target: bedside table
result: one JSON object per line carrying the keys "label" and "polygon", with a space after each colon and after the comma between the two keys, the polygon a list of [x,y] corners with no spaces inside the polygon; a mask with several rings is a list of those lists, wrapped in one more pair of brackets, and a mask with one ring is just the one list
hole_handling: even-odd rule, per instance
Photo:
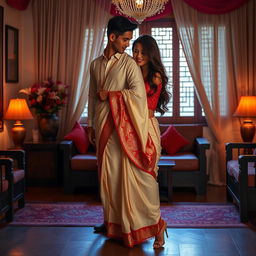
{"label": "bedside table", "polygon": [[59,142],[56,141],[52,142],[44,142],[42,141],[38,142],[34,142],[25,142],[23,147],[26,152],[26,182],[28,186],[52,186],[61,184],[61,175],[59,165],[59,152],[58,148]]}

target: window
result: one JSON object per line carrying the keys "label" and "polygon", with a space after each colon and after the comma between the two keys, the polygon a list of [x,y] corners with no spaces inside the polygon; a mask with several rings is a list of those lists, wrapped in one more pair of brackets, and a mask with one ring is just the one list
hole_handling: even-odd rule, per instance
{"label": "window", "polygon": [[162,116],[158,115],[159,122],[164,123],[205,123],[205,119],[202,113],[202,109],[196,95],[193,82],[182,48],[182,46],[179,40],[177,31],[175,21],[170,19],[166,20],[151,22],[148,23],[143,30],[145,34],[151,34],[157,41],[160,50],[163,63],[166,69],[169,81],[168,86],[169,91],[171,94],[171,99],[168,105],[169,111]]}
{"label": "window", "polygon": [[[168,105],[168,111],[162,116],[157,113],[158,120],[162,123],[205,123],[205,119],[202,113],[202,109],[197,98],[194,88],[194,84],[188,68],[187,64],[177,32],[174,20],[168,19],[160,20],[143,23],[135,30],[133,39],[135,39],[141,34],[151,34],[156,40],[160,49],[162,60],[166,70],[169,81],[168,84],[168,89],[171,94],[171,99]],[[131,46],[132,47],[133,40],[131,40],[130,45],[125,51],[132,56]],[[87,107],[82,115],[87,117]],[[107,45],[107,36],[105,36],[104,45]]]}

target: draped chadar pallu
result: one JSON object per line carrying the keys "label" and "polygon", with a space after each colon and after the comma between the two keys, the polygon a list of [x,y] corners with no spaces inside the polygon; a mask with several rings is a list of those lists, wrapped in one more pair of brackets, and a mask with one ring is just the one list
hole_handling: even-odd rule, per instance
{"label": "draped chadar pallu", "polygon": [[[160,154],[161,149],[159,140],[160,136],[157,120],[153,118],[148,118],[147,100],[145,90],[144,82],[139,68],[132,58],[126,54],[122,54],[109,73],[104,84],[104,89],[109,91],[108,101],[95,103],[95,122],[97,153],[99,169],[99,174],[101,194],[104,212],[104,219],[107,229],[107,236],[122,239],[126,245],[130,247],[158,234],[163,224],[160,213],[160,208],[158,184],[156,180],[157,174],[157,164]],[[97,64],[93,64],[92,72],[96,82]],[[123,74],[119,71],[123,69]],[[121,74],[121,78],[117,76]]]}

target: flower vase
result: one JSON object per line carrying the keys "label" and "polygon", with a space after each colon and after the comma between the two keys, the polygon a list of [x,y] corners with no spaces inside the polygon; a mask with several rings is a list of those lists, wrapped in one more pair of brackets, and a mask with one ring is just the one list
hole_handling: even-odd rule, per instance
{"label": "flower vase", "polygon": [[38,117],[38,129],[43,141],[56,141],[56,139],[59,127],[59,119],[57,114],[53,114],[49,113],[50,114],[40,114]]}

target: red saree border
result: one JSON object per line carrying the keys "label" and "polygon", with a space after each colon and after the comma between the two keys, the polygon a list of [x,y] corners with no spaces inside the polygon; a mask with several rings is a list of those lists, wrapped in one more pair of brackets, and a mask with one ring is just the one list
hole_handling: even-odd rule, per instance
{"label": "red saree border", "polygon": [[122,228],[120,224],[105,222],[105,224],[107,228],[107,235],[108,237],[122,240],[126,246],[131,248],[136,245],[142,243],[148,239],[152,237],[154,237],[158,235],[162,228],[164,224],[164,221],[160,218],[157,224],[146,226],[136,230],[131,230],[131,232],[130,233],[126,233],[122,232]]}
{"label": "red saree border", "polygon": [[141,170],[150,174],[156,178],[155,167],[157,155],[155,146],[152,139],[148,133],[148,138],[146,148],[146,152],[143,152],[141,148],[141,143],[134,127],[130,118],[128,111],[124,102],[122,93],[118,91],[113,91],[109,93],[109,97],[110,107],[112,115],[116,130],[120,140],[120,142],[124,151],[132,162]]}

